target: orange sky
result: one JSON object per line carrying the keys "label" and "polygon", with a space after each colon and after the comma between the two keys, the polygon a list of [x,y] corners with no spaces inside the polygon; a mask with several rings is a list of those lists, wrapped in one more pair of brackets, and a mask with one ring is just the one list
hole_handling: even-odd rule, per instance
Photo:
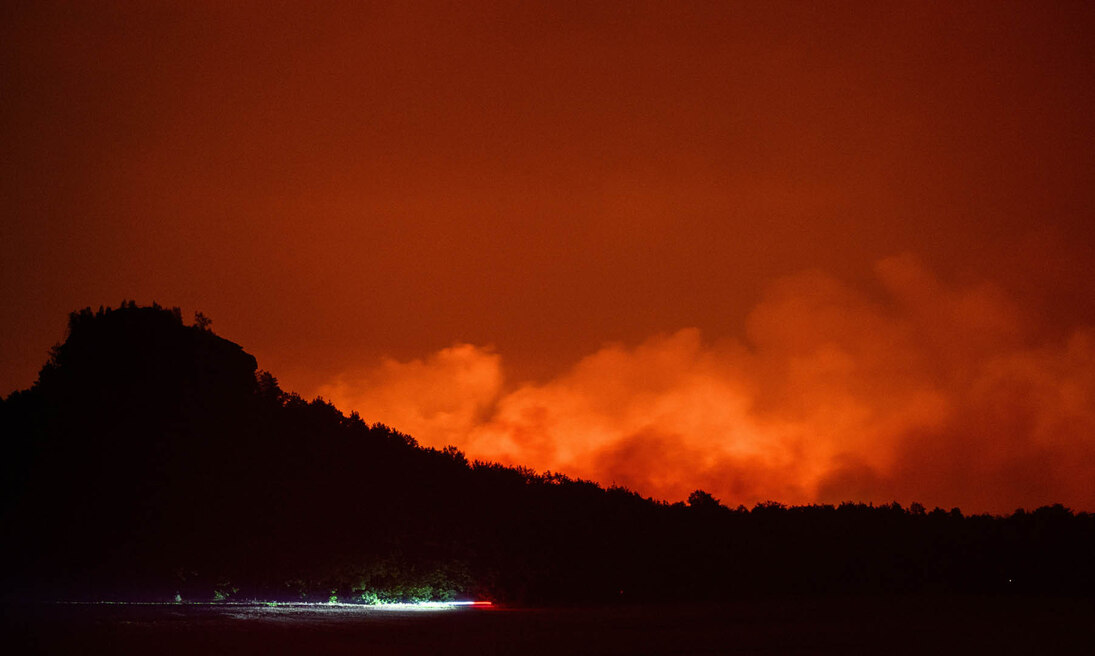
{"label": "orange sky", "polygon": [[203,310],[219,333],[244,345],[289,388],[400,427],[428,444],[455,443],[470,453],[624,484],[674,500],[701,486],[728,502],[894,500],[995,511],[1056,501],[1095,511],[1095,191],[1095,10],[1090,3],[430,3],[107,3],[25,2],[0,8],[0,290],[0,394],[29,385],[72,309],[133,299]]}

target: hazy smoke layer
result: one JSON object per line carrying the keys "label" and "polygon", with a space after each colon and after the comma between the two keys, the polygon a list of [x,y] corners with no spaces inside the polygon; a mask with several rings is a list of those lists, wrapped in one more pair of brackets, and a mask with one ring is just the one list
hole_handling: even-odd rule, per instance
{"label": "hazy smoke layer", "polygon": [[319,391],[343,410],[356,409],[368,420],[385,422],[432,446],[457,445],[473,456],[629,486],[645,494],[676,501],[703,487],[730,505],[772,499],[790,503],[895,500],[998,513],[1060,501],[1077,509],[1095,509],[1095,334],[1085,326],[1062,339],[1039,338],[1035,321],[990,284],[944,285],[911,256],[882,259],[876,266],[879,288],[871,294],[850,288],[822,272],[809,272],[776,281],[748,318],[744,339],[705,342],[695,328],[652,337],[633,348],[611,344],[581,360],[563,374],[547,382],[506,387],[501,357],[488,349],[461,343],[423,360],[387,361],[368,371],[350,372]]}

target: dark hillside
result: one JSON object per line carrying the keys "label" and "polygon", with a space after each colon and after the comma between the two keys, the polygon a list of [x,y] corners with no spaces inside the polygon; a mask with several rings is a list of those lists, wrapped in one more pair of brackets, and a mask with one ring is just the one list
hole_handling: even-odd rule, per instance
{"label": "dark hillside", "polygon": [[422,449],[407,435],[286,392],[241,347],[212,333],[204,321],[186,326],[177,310],[124,303],[121,308],[72,313],[66,341],[55,349],[33,388],[12,394],[0,404],[3,457],[4,593],[50,598],[239,598],[351,600],[448,598],[456,595],[520,601],[694,599],[773,593],[889,592],[1090,593],[1095,587],[1095,518],[1056,506],[1004,518],[857,504],[787,508],[773,503],[732,511],[700,491],[686,504],[666,505],[624,490],[487,463],[469,463],[457,449]]}

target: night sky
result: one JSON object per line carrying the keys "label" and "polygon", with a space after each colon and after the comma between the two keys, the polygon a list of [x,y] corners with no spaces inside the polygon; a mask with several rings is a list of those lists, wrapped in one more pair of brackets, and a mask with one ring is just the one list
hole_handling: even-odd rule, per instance
{"label": "night sky", "polygon": [[1095,511],[1095,4],[1080,2],[419,3],[203,2],[57,3],[3,2],[0,21],[0,395],[30,386],[73,309],[137,300],[206,313],[219,334],[244,346],[291,391],[322,396],[437,447],[454,443],[470,455],[580,476],[675,501],[702,487],[726,503],[892,501],[996,512],[1057,502]]}

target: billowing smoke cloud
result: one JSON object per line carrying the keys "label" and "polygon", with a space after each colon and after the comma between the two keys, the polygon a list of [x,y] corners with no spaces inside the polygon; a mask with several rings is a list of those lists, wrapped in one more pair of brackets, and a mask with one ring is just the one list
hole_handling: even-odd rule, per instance
{"label": "billowing smoke cloud", "polygon": [[1035,322],[991,284],[945,285],[910,255],[881,260],[876,267],[878,286],[870,293],[852,288],[821,272],[808,272],[776,281],[748,318],[744,339],[705,341],[696,328],[651,337],[637,346],[607,345],[550,381],[506,388],[501,357],[488,349],[461,343],[422,361],[386,361],[372,370],[347,374],[319,391],[342,409],[357,409],[365,418],[390,424],[432,446],[457,445],[473,457],[523,465],[626,486],[654,497],[678,500],[703,487],[731,505],[771,499],[791,503],[894,500],[996,512],[1060,502],[1078,509],[1095,509],[1095,332],[1079,327],[1064,339],[1039,338]]}
{"label": "billowing smoke cloud", "polygon": [[343,411],[358,410],[371,421],[380,421],[415,437],[426,445],[439,446],[466,443],[468,435],[488,418],[487,414],[502,392],[503,377],[500,357],[489,350],[468,344],[459,344],[441,350],[424,360],[398,361],[387,358],[375,369],[344,376],[320,389],[320,395],[332,401]]}

